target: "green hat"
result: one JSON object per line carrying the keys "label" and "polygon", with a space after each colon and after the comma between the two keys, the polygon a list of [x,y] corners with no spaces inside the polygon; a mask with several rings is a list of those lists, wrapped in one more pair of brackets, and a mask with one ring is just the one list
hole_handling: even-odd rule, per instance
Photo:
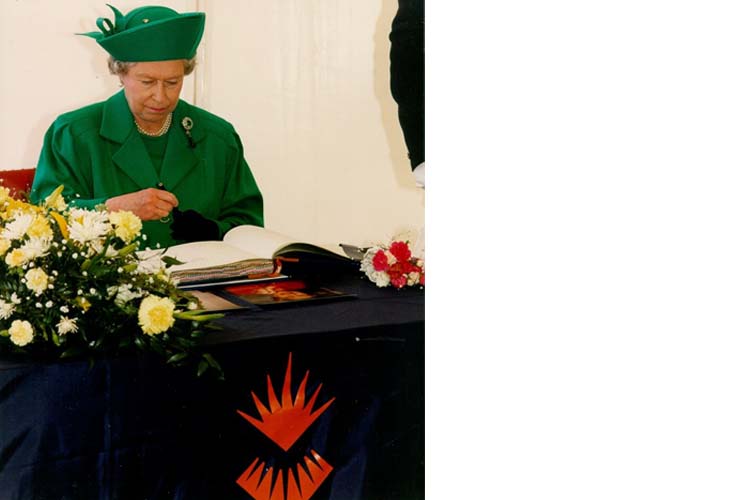
{"label": "green hat", "polygon": [[94,38],[114,59],[126,62],[135,62],[156,61],[192,58],[195,54],[203,33],[205,22],[205,13],[197,12],[180,14],[170,8],[159,6],[147,6],[136,8],[124,16],[117,8],[107,4],[115,14],[114,24],[108,18],[98,18],[96,23],[101,32],[79,33]]}

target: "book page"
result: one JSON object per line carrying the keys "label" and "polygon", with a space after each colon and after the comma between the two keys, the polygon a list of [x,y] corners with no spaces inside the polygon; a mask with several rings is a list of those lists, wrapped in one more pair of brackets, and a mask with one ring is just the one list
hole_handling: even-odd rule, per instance
{"label": "book page", "polygon": [[232,246],[252,253],[261,258],[272,258],[275,251],[285,245],[296,241],[285,235],[261,227],[249,225],[242,225],[231,229],[224,235],[224,242]]}
{"label": "book page", "polygon": [[273,258],[276,252],[289,245],[294,246],[296,250],[303,249],[309,251],[314,247],[320,248],[343,257],[347,256],[340,248],[335,245],[325,245],[314,243],[307,243],[296,240],[288,236],[265,228],[249,225],[242,225],[234,228],[227,232],[224,237],[224,241],[233,246],[253,253],[262,258]]}
{"label": "book page", "polygon": [[253,258],[262,258],[263,256],[238,248],[221,241],[201,241],[177,245],[170,247],[166,250],[165,255],[175,258],[184,264],[171,266],[169,270],[176,271],[192,269],[196,269],[227,264]]}

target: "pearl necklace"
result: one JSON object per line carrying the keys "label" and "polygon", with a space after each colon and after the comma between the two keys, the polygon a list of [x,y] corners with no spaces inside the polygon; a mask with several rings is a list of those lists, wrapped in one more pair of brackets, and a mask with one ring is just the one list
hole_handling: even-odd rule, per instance
{"label": "pearl necklace", "polygon": [[152,137],[159,137],[164,135],[169,129],[171,125],[172,119],[172,112],[167,117],[162,126],[157,132],[149,132],[140,127],[140,126],[135,119],[134,122],[136,126],[139,133]]}

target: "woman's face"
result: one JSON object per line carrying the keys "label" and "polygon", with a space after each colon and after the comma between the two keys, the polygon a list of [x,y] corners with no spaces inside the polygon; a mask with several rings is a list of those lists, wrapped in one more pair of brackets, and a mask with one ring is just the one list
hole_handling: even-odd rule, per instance
{"label": "woman's face", "polygon": [[129,107],[135,118],[142,127],[154,128],[162,125],[168,114],[174,110],[178,102],[183,83],[184,73],[184,60],[175,60],[148,62],[139,62],[129,68],[128,72],[120,77]]}

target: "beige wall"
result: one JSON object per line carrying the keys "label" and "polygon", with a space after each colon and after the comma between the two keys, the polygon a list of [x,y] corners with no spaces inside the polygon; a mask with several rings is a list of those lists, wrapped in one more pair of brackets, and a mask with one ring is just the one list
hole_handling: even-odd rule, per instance
{"label": "beige wall", "polygon": [[[390,95],[388,61],[390,23],[396,8],[396,0],[277,0],[272,2],[259,0],[163,0],[159,2],[180,11],[202,10],[207,13],[207,24],[195,74],[187,80],[182,97],[233,122],[243,141],[247,159],[264,194],[267,226],[280,232],[323,243],[349,242],[363,244],[386,240],[394,234],[421,227],[424,222],[424,192],[414,188],[394,103]],[[104,1],[0,0],[0,57],[3,69],[0,97],[0,169],[35,166],[44,132],[57,114],[107,97],[118,90],[117,80],[106,72],[106,55],[93,40],[71,33],[95,30],[96,17],[112,17]],[[132,1],[112,3],[125,13],[135,7],[156,2]]]}

